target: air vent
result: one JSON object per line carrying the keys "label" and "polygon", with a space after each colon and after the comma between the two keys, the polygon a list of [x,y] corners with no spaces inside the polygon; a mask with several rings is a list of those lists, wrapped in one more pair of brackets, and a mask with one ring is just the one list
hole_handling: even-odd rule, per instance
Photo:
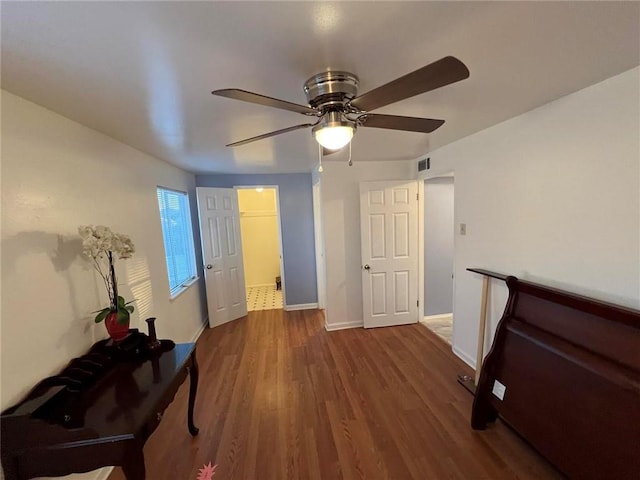
{"label": "air vent", "polygon": [[428,170],[430,167],[430,158],[428,158],[418,161],[418,172]]}

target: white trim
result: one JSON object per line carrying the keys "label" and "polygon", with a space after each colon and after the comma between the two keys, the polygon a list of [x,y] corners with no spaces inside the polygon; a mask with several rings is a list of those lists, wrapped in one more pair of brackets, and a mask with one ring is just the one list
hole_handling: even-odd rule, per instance
{"label": "white trim", "polygon": [[208,327],[209,323],[209,317],[207,316],[200,327],[198,329],[192,337],[190,344],[191,343],[195,343],[206,328]]}
{"label": "white trim", "polygon": [[418,172],[418,180],[424,180],[422,181],[430,180],[436,178],[455,177],[455,171],[453,170],[445,172],[438,173],[434,173],[428,170],[423,170],[425,171]]}
{"label": "white trim", "polygon": [[473,369],[475,370],[476,364],[475,360],[469,355],[465,352],[459,349],[457,346],[453,346],[452,349],[453,353],[461,359],[468,365]]}
{"label": "white trim", "polygon": [[439,314],[427,316],[424,316],[422,321],[429,322],[429,321],[438,320],[445,320],[449,319],[453,320],[453,313],[448,313],[444,314]]}
{"label": "white trim", "polygon": [[424,236],[425,228],[425,212],[424,208],[425,202],[425,190],[424,186],[425,182],[418,180],[418,262],[418,298],[419,304],[418,315],[418,319],[424,316],[425,308],[425,283],[425,274],[424,269],[425,263],[424,250],[425,240]]}
{"label": "white trim", "polygon": [[304,310],[317,309],[319,304],[315,303],[308,303],[306,304],[285,305],[284,308],[285,311],[291,311]]}
{"label": "white trim", "polygon": [[246,285],[246,288],[268,287],[274,287],[274,289],[276,285],[275,278],[274,276],[274,280],[272,283],[260,284],[250,285]]}
{"label": "white trim", "polygon": [[358,321],[342,322],[338,323],[330,324],[325,323],[325,329],[328,331],[334,331],[355,328],[364,328],[364,323],[362,319]]}
{"label": "white trim", "polygon": [[188,280],[174,290],[174,292],[170,294],[169,300],[172,301],[174,300],[189,289],[189,287],[196,283],[197,283],[200,278],[200,277],[196,275],[196,276]]}
{"label": "white trim", "polygon": [[316,266],[317,297],[318,301],[318,308],[324,309],[326,305],[326,271],[325,258],[324,235],[324,224],[322,216],[322,204],[321,177],[318,177],[317,182],[313,183],[312,188],[312,193],[314,220],[314,239]]}

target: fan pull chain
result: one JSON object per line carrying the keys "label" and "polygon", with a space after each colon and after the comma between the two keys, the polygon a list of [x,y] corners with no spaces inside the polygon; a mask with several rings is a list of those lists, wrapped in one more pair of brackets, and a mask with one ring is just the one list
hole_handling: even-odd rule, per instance
{"label": "fan pull chain", "polygon": [[349,142],[349,153],[348,166],[352,166],[353,162],[352,164],[351,152],[351,148],[352,142]]}
{"label": "fan pull chain", "polygon": [[321,173],[323,172],[322,159],[323,155],[322,154],[322,147],[318,142],[319,159],[319,163],[318,172]]}

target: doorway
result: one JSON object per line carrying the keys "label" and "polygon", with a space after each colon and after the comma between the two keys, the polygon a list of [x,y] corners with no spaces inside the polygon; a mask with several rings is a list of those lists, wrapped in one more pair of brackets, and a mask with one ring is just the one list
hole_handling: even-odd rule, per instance
{"label": "doorway", "polygon": [[285,283],[282,256],[281,227],[279,209],[278,186],[238,186],[237,190],[240,219],[246,298],[248,311],[283,309],[286,297],[285,292]]}
{"label": "doorway", "polygon": [[453,334],[454,246],[454,175],[449,175],[425,180],[424,185],[424,317],[421,323],[451,345]]}

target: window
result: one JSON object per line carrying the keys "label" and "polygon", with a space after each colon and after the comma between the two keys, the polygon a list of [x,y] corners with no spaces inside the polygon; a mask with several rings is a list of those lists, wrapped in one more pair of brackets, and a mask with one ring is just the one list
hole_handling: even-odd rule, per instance
{"label": "window", "polygon": [[175,296],[191,284],[196,278],[195,258],[191,218],[187,193],[157,187],[157,192],[168,273],[170,291],[171,297]]}

